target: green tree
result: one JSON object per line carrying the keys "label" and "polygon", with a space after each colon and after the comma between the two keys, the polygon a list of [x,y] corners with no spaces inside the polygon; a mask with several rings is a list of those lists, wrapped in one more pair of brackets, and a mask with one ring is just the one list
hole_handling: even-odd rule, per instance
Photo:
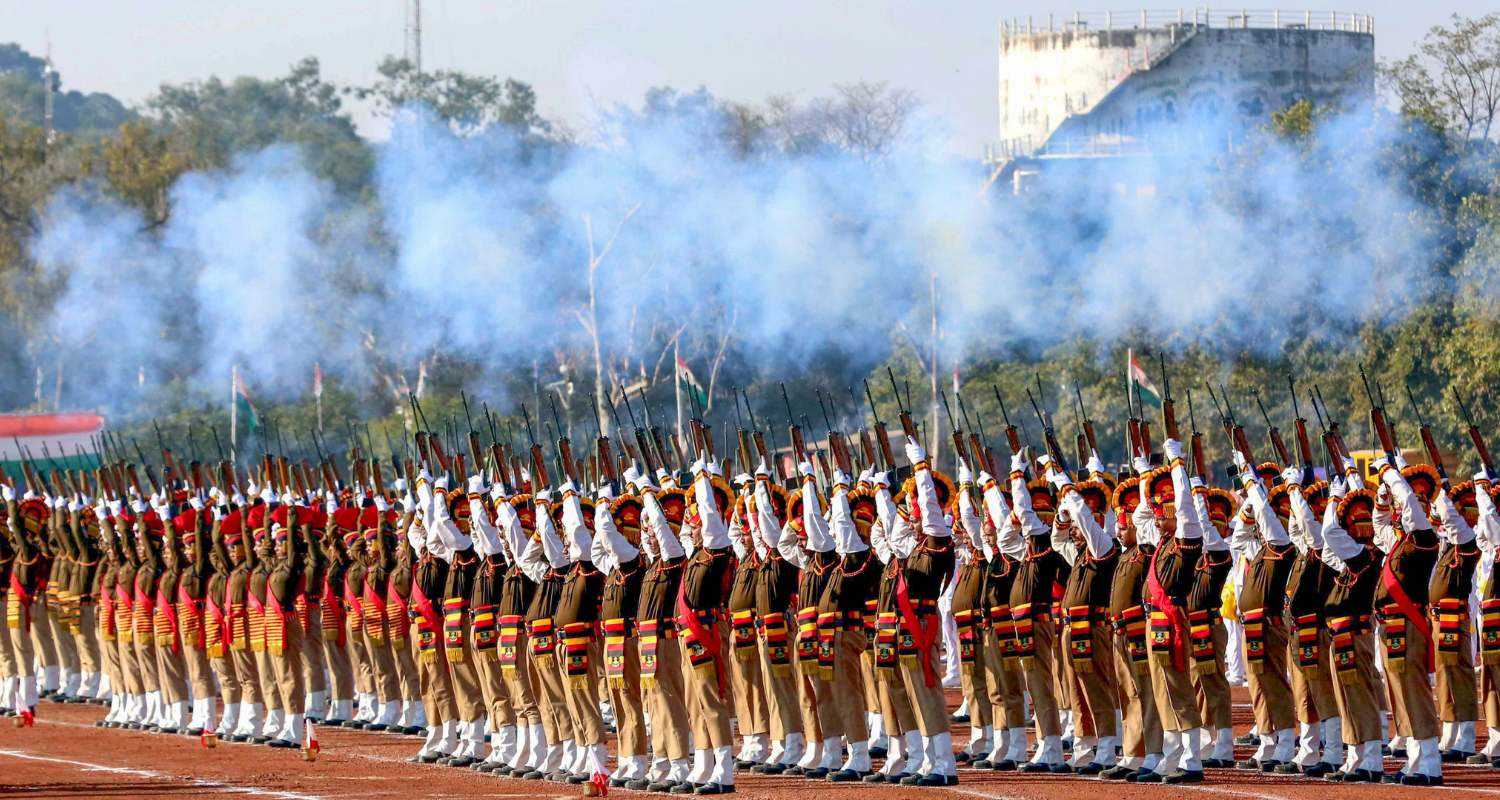
{"label": "green tree", "polygon": [[361,100],[372,102],[377,114],[389,118],[409,106],[419,104],[460,135],[473,135],[496,125],[507,127],[533,141],[555,137],[559,131],[537,111],[535,91],[530,85],[519,81],[471,74],[456,70],[420,71],[409,59],[387,56],[377,67],[379,78],[370,85],[351,87],[346,91]]}

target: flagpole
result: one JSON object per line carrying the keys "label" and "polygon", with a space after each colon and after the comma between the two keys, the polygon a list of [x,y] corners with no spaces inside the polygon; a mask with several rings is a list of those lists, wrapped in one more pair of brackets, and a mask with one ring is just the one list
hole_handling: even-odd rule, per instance
{"label": "flagpole", "polygon": [[323,393],[322,388],[322,377],[320,364],[315,363],[315,381],[314,390],[316,405],[317,428],[320,434],[323,430],[322,397]]}
{"label": "flagpole", "polygon": [[678,338],[674,340],[674,394],[676,409],[676,427],[679,440],[683,440],[683,410],[681,385],[682,381],[681,361],[679,348],[680,344],[680,333]]}
{"label": "flagpole", "polygon": [[231,376],[230,407],[231,424],[230,428],[231,450],[231,464],[237,463],[237,404],[236,391],[238,383],[237,370],[237,364],[232,364]]}

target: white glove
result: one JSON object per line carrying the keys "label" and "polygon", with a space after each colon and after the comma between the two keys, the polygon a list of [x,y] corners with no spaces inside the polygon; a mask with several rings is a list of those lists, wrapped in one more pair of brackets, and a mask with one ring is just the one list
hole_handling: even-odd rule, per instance
{"label": "white glove", "polygon": [[664,484],[673,478],[666,468],[659,468],[656,472],[656,480],[660,483]]}
{"label": "white glove", "polygon": [[1163,452],[1168,462],[1183,458],[1183,447],[1181,442],[1172,438],[1167,438],[1163,443]]}
{"label": "white glove", "polygon": [[1138,475],[1143,475],[1150,471],[1151,467],[1148,458],[1138,455],[1133,460],[1133,467]]}
{"label": "white glove", "polygon": [[268,505],[272,503],[275,499],[274,495],[269,485],[261,489],[259,496],[259,498]]}
{"label": "white glove", "polygon": [[638,494],[654,488],[651,478],[648,474],[642,473],[637,475],[631,484]]}
{"label": "white glove", "polygon": [[596,499],[600,501],[607,501],[613,499],[614,495],[613,490],[607,483],[597,487]]}
{"label": "white glove", "polygon": [[858,483],[868,484],[872,483],[873,467],[868,467],[859,474],[858,479]]}
{"label": "white glove", "polygon": [[881,487],[889,487],[889,479],[887,473],[883,471],[877,471],[871,473],[871,482],[875,485]]}
{"label": "white glove", "polygon": [[255,480],[250,480],[246,488],[247,496],[258,496],[259,492]]}
{"label": "white glove", "polygon": [[625,484],[631,486],[635,486],[636,482],[642,475],[633,461],[632,463],[622,474],[622,478]]}
{"label": "white glove", "polygon": [[909,436],[906,441],[905,448],[905,453],[909,461],[914,465],[927,460],[927,455],[924,448],[917,442],[915,438]]}
{"label": "white glove", "polygon": [[[571,479],[565,481],[559,488],[559,492],[563,495],[567,495],[569,493],[576,493],[576,488]],[[539,499],[541,499],[542,492],[537,493]]]}
{"label": "white glove", "polygon": [[695,478],[705,471],[706,466],[704,457],[700,456],[697,460],[694,461],[690,468],[690,472]]}
{"label": "white glove", "polygon": [[1347,473],[1350,470],[1356,469],[1356,462],[1350,457],[1343,457],[1341,460],[1341,465],[1342,471]]}
{"label": "white glove", "polygon": [[1371,463],[1371,469],[1378,474],[1383,471],[1385,467],[1389,466],[1390,462],[1387,456],[1383,454],[1374,458]]}
{"label": "white glove", "polygon": [[1301,486],[1302,476],[1302,470],[1296,467],[1288,467],[1282,471],[1281,477],[1284,483],[1293,486]]}
{"label": "white glove", "polygon": [[66,510],[71,513],[79,511],[82,507],[77,499],[67,501],[66,506]]}
{"label": "white glove", "polygon": [[1010,465],[1010,473],[1025,472],[1028,465],[1028,460],[1024,446],[1021,451],[1016,453],[1011,456]]}
{"label": "white glove", "polygon": [[960,460],[957,472],[958,480],[960,485],[972,484],[973,480],[973,474],[966,462]]}
{"label": "white glove", "polygon": [[769,478],[770,474],[770,471],[764,459],[762,459],[754,472],[755,478],[763,478],[761,477]]}
{"label": "white glove", "polygon": [[146,504],[138,498],[132,499],[130,504],[133,512],[138,516],[144,513],[146,509]]}
{"label": "white glove", "polygon": [[740,473],[733,478],[732,483],[737,487],[742,487],[751,482],[751,478],[748,474]]}
{"label": "white glove", "polygon": [[114,500],[108,504],[111,516],[119,517],[122,512],[123,508],[121,500]]}
{"label": "white glove", "polygon": [[705,464],[705,468],[708,473],[715,476],[722,477],[722,466],[714,459],[710,458]]}
{"label": "white glove", "polygon": [[432,483],[435,490],[446,491],[449,487],[449,482],[448,475],[444,474],[438,478]]}
{"label": "white glove", "polygon": [[196,496],[194,496],[189,499],[189,505],[196,511],[202,511],[205,506],[204,502]]}
{"label": "white glove", "polygon": [[8,484],[0,485],[0,497],[7,503],[13,502],[15,498],[14,488]]}
{"label": "white glove", "polygon": [[497,482],[492,484],[489,493],[492,500],[498,501],[504,496],[500,484]]}
{"label": "white glove", "polygon": [[484,490],[484,477],[477,474],[470,477],[467,482],[467,494],[482,494]]}
{"label": "white glove", "polygon": [[538,502],[550,502],[552,498],[552,494],[550,490],[546,489],[542,489],[535,494],[535,500]]}
{"label": "white glove", "polygon": [[405,478],[397,478],[393,484],[393,491],[399,494],[404,494],[407,488]]}
{"label": "white glove", "polygon": [[330,516],[338,509],[338,503],[334,498],[330,497],[325,503],[325,512]]}
{"label": "white glove", "polygon": [[[99,520],[103,520],[109,516],[108,506],[102,499],[94,508],[95,517]],[[1,490],[0,494],[4,494]]]}
{"label": "white glove", "polygon": [[832,473],[832,478],[834,486],[843,485],[847,486],[849,483],[849,478],[843,471],[835,467]]}
{"label": "white glove", "polygon": [[1236,449],[1231,451],[1232,461],[1238,472],[1243,472],[1249,469],[1244,454]]}
{"label": "white glove", "polygon": [[221,521],[225,515],[223,507],[219,505],[214,505],[211,510],[211,517],[216,522]]}
{"label": "white glove", "polygon": [[981,487],[987,486],[994,478],[986,471],[981,470],[978,476],[977,484]]}
{"label": "white glove", "polygon": [[1037,463],[1042,469],[1044,473],[1050,471],[1048,468],[1053,464],[1053,460],[1049,454],[1043,452],[1037,459]]}
{"label": "white glove", "polygon": [[295,505],[295,499],[293,495],[290,491],[286,491],[280,496],[279,501],[282,505],[290,506]]}
{"label": "white glove", "polygon": [[805,477],[812,477],[814,474],[814,469],[811,463],[805,460],[798,463],[798,473]]}
{"label": "white glove", "polygon": [[1341,498],[1346,494],[1347,490],[1344,480],[1338,476],[1334,476],[1329,483],[1329,496],[1331,500]]}
{"label": "white glove", "polygon": [[1205,485],[1201,477],[1194,476],[1191,477],[1189,482],[1192,489],[1196,489],[1203,488]]}
{"label": "white glove", "polygon": [[1053,470],[1048,473],[1047,477],[1050,482],[1059,489],[1072,484],[1072,481],[1066,473],[1060,470]]}
{"label": "white glove", "polygon": [[245,497],[239,493],[237,491],[230,500],[237,506],[244,506],[246,503]]}
{"label": "white glove", "polygon": [[373,506],[379,513],[383,514],[387,511],[389,507],[385,497],[377,494],[373,499]]}
{"label": "white glove", "polygon": [[1395,454],[1395,465],[1397,469],[1405,469],[1408,465],[1402,453],[1398,450]]}
{"label": "white glove", "polygon": [[1476,482],[1492,482],[1492,479],[1487,470],[1481,469],[1480,471],[1474,474],[1472,479]]}
{"label": "white glove", "polygon": [[414,512],[416,509],[416,505],[415,498],[408,492],[402,496],[401,501],[403,510],[409,512]]}
{"label": "white glove", "polygon": [[1105,468],[1097,453],[1091,451],[1090,456],[1085,466],[1086,470],[1091,473],[1103,473]]}

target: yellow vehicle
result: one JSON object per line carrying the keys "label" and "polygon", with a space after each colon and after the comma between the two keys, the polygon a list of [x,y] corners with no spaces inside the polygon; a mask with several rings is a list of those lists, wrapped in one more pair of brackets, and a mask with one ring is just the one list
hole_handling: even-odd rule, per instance
{"label": "yellow vehicle", "polygon": [[[1367,482],[1374,482],[1379,478],[1371,468],[1372,461],[1381,455],[1384,451],[1374,450],[1354,450],[1349,453]],[[1402,448],[1401,455],[1408,464],[1432,463],[1425,449]],[[1453,474],[1457,466],[1452,454],[1440,453],[1443,463],[1449,474]]]}

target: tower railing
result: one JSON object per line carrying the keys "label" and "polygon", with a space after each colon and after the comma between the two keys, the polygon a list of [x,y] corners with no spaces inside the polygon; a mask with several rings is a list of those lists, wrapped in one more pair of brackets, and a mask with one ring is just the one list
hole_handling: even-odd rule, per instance
{"label": "tower railing", "polygon": [[1330,30],[1374,35],[1373,15],[1357,12],[1263,9],[1214,9],[1199,7],[1194,9],[1074,12],[1070,15],[1027,16],[1007,18],[1000,24],[1002,37],[1057,33],[1067,33],[1168,28],[1175,25],[1190,25],[1210,28],[1255,29]]}

